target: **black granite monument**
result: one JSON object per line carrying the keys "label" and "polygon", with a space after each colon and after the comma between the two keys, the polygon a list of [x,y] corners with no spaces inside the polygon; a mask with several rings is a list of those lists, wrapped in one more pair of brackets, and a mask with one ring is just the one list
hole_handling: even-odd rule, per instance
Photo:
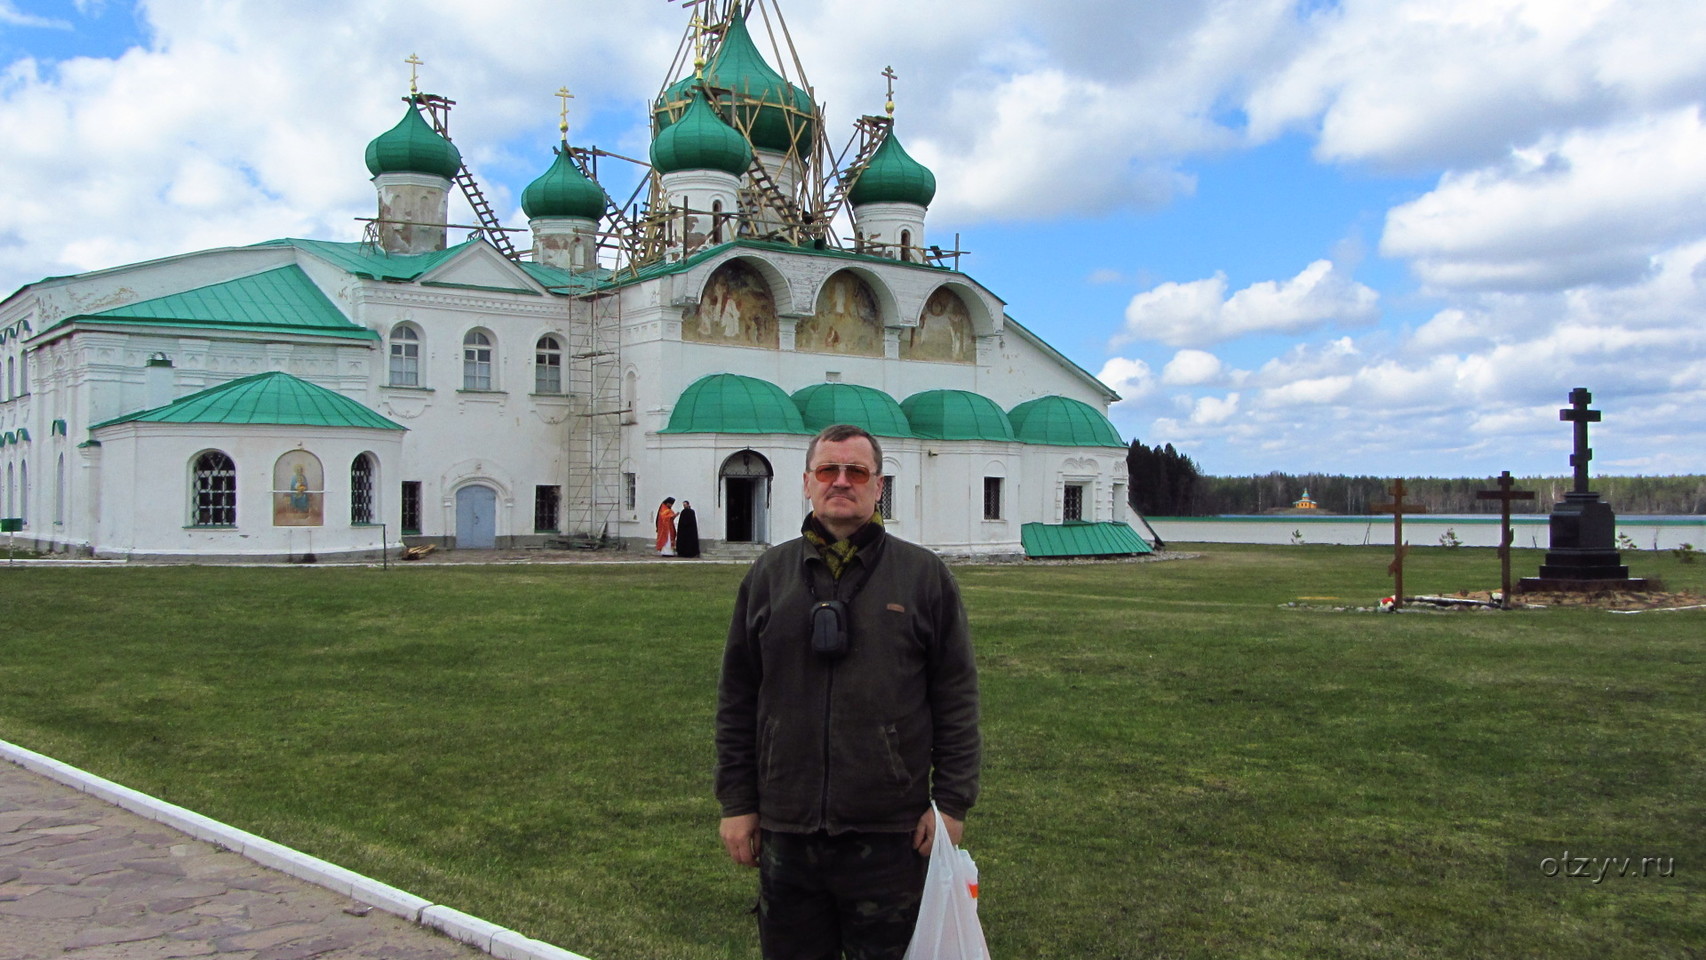
{"label": "black granite monument", "polygon": [[1593,455],[1588,443],[1588,423],[1600,421],[1602,412],[1587,408],[1593,397],[1586,388],[1578,387],[1569,394],[1570,407],[1560,410],[1560,420],[1574,422],[1574,451],[1570,459],[1574,472],[1573,489],[1565,495],[1564,502],[1555,504],[1550,516],[1550,548],[1536,578],[1525,578],[1519,583],[1518,592],[1549,590],[1585,591],[1611,589],[1646,590],[1646,580],[1632,579],[1615,546],[1615,515],[1610,505],[1601,501],[1599,495],[1589,490],[1588,467]]}

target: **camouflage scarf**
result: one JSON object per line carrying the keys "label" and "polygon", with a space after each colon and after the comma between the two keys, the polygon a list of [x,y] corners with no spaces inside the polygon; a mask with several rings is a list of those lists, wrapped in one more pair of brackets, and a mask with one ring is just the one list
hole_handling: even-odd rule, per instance
{"label": "camouflage scarf", "polygon": [[808,514],[802,526],[802,536],[814,546],[837,581],[861,547],[869,546],[881,532],[883,523],[880,512],[874,512],[871,520],[845,539],[838,539],[819,522],[814,514]]}

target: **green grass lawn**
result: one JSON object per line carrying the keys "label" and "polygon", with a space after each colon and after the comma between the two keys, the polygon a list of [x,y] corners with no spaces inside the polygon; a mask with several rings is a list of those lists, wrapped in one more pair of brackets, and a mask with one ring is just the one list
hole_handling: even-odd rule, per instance
{"label": "green grass lawn", "polygon": [[[984,692],[986,773],[966,842],[982,868],[982,916],[995,958],[1311,957],[1316,958],[1698,957],[1706,920],[1706,611],[1625,615],[1578,609],[1381,616],[1283,605],[1304,597],[1369,605],[1391,589],[1380,548],[1213,546],[1197,559],[1148,564],[959,566],[979,650]],[[691,564],[364,569],[0,568],[0,737],[598,960],[756,956],[750,915],[756,877],[727,863],[715,838],[711,727],[720,645],[741,569]],[[1411,594],[1497,586],[1492,550],[1416,548],[1405,575]],[[1542,857],[1674,856],[1672,877],[1542,878]],[[1643,552],[1628,556],[1635,573],[1706,590],[1706,566]],[[1517,571],[1533,572],[1540,554],[1518,551]]]}

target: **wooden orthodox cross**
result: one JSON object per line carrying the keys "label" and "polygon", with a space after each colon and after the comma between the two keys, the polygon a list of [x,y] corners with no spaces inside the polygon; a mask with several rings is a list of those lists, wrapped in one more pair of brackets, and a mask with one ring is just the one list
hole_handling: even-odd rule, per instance
{"label": "wooden orthodox cross", "polygon": [[1501,535],[1498,553],[1501,563],[1501,608],[1509,610],[1511,589],[1510,564],[1510,548],[1512,541],[1511,514],[1511,503],[1515,500],[1534,500],[1537,495],[1533,492],[1513,489],[1514,481],[1507,469],[1498,478],[1498,490],[1478,491],[1476,497],[1480,500],[1501,500]]}
{"label": "wooden orthodox cross", "polygon": [[1601,421],[1602,412],[1588,409],[1592,394],[1584,387],[1576,387],[1570,394],[1571,407],[1559,410],[1560,420],[1574,422],[1574,450],[1569,461],[1574,469],[1574,492],[1580,494],[1589,493],[1588,467],[1593,455],[1588,443],[1588,423]]}
{"label": "wooden orthodox cross", "polygon": [[1394,609],[1402,606],[1404,602],[1403,575],[1403,562],[1409,548],[1402,538],[1402,520],[1405,513],[1417,514],[1427,512],[1424,506],[1413,504],[1405,504],[1404,499],[1407,492],[1403,480],[1399,477],[1388,491],[1393,498],[1393,502],[1374,507],[1377,512],[1392,513],[1394,517],[1394,559],[1388,567],[1388,573],[1395,578]]}

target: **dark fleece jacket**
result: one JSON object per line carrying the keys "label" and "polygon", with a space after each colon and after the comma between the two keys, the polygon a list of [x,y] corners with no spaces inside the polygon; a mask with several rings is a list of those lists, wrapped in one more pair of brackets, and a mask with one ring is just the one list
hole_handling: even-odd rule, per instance
{"label": "dark fleece jacket", "polygon": [[[833,578],[818,551],[801,537],[773,547],[754,563],[739,591],[724,652],[716,727],[716,793],[725,817],[759,813],[762,828],[789,833],[900,832],[913,830],[933,798],[944,814],[963,820],[977,796],[981,749],[976,668],[958,585],[940,558],[928,550],[883,533],[859,549],[840,580]],[[809,610],[816,599],[847,602],[851,642],[846,656],[832,661],[812,652]]]}

